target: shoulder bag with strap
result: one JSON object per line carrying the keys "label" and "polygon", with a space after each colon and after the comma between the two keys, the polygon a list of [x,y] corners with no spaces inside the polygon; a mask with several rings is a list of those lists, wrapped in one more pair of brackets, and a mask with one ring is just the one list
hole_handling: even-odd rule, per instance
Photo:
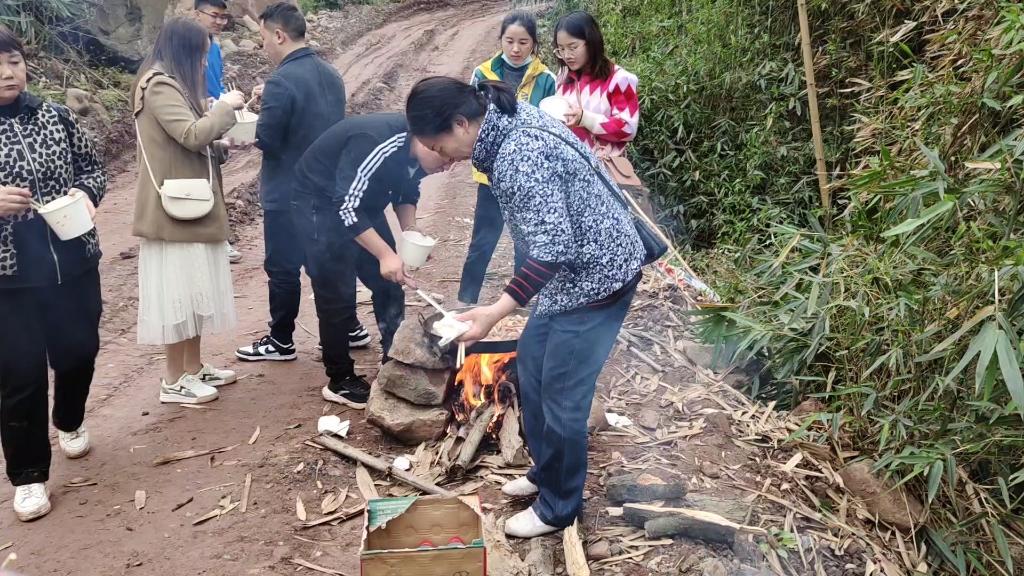
{"label": "shoulder bag with strap", "polygon": [[[594,152],[599,161],[603,164],[614,181],[620,185],[633,186],[643,186],[642,182],[636,174],[630,161],[625,156],[612,156],[609,152],[610,146],[599,145]],[[576,90],[577,103],[578,107],[583,110],[581,95],[578,84]]]}
{"label": "shoulder bag with strap", "polygon": [[212,150],[207,147],[209,170],[209,179],[166,179],[161,187],[156,181],[146,153],[136,119],[135,124],[137,136],[145,165],[154,186],[160,196],[163,209],[169,217],[176,220],[187,221],[200,219],[208,215],[212,210],[215,204],[213,188],[213,181]]}
{"label": "shoulder bag with strap", "polygon": [[[612,183],[598,164],[595,158],[588,158],[571,140],[551,129],[539,126],[521,126],[515,130],[533,130],[546,133],[562,141],[590,166],[604,186],[614,199],[627,210],[633,218],[634,226],[641,240],[645,252],[643,264],[648,265],[657,261],[668,252],[668,245],[659,233],[651,229],[638,206]],[[575,144],[580,144],[578,140]]]}

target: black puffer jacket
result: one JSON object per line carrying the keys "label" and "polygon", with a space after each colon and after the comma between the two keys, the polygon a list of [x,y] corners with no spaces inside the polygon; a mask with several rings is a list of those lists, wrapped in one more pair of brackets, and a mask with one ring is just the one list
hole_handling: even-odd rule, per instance
{"label": "black puffer jacket", "polygon": [[[82,189],[97,207],[106,191],[107,178],[90,141],[78,124],[75,115],[66,107],[49,103],[24,92],[12,106],[0,107],[0,186],[29,188],[36,202],[44,204],[67,194],[71,188]],[[73,240],[61,241],[34,210],[11,217],[0,217],[0,289],[32,287],[53,285],[77,276],[97,266],[100,256],[99,240],[95,230]]]}

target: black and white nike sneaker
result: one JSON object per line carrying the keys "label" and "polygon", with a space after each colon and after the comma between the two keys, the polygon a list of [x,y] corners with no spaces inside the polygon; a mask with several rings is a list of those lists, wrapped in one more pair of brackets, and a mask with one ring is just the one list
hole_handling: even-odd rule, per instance
{"label": "black and white nike sneaker", "polygon": [[358,409],[364,409],[370,392],[370,386],[362,376],[354,376],[344,380],[332,381],[322,389],[322,395],[325,400],[331,402],[349,406]]}
{"label": "black and white nike sneaker", "polygon": [[[366,328],[360,324],[356,329],[349,333],[349,349],[360,349],[368,347],[371,342],[372,338],[370,334]],[[322,344],[318,343],[316,347],[317,349],[322,351]]]}
{"label": "black and white nike sneaker", "polygon": [[241,360],[246,361],[288,361],[295,360],[297,356],[294,343],[287,345],[283,345],[268,335],[248,346],[241,347],[236,350],[236,357]]}

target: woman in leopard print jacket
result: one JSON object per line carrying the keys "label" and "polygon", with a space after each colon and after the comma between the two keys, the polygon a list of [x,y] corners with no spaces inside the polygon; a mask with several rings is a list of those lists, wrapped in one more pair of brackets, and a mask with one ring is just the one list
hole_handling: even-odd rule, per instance
{"label": "woman in leopard print jacket", "polygon": [[26,64],[23,43],[10,30],[0,25],[0,322],[4,327],[0,332],[0,432],[9,480],[17,487],[13,504],[18,518],[26,522],[49,513],[50,504],[44,483],[49,479],[50,458],[48,399],[48,366],[55,371],[53,419],[62,452],[69,458],[83,457],[89,449],[89,439],[82,422],[99,346],[98,329],[102,306],[98,265],[100,253],[96,230],[73,240],[61,241],[30,206],[31,201],[43,204],[66,195],[83,195],[92,214],[106,191],[106,177],[90,142],[71,111],[26,92]]}
{"label": "woman in leopard print jacket", "polygon": [[613,195],[622,191],[606,187],[594,168],[598,162],[592,151],[559,122],[526,102],[518,102],[511,88],[501,82],[484,82],[475,87],[453,78],[435,77],[418,82],[408,98],[407,115],[412,134],[431,150],[452,161],[471,160],[475,168],[487,176],[517,248],[527,256],[497,303],[477,308],[457,319],[473,323],[462,339],[470,343],[483,338],[500,319],[537,297],[537,303],[518,343],[517,364],[526,439],[535,464],[527,476],[502,487],[508,496],[538,496],[532,507],[507,520],[505,533],[520,538],[536,537],[571,525],[582,509],[587,466],[587,422],[597,380],[628,311],[641,276],[644,249],[629,212]]}

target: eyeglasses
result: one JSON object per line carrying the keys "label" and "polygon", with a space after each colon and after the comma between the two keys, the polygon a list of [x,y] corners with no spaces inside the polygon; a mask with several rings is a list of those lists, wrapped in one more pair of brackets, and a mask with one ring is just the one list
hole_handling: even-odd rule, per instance
{"label": "eyeglasses", "polygon": [[208,16],[216,21],[221,22],[228,22],[231,17],[227,14],[217,14],[211,13],[201,10],[196,10],[203,14]]}
{"label": "eyeglasses", "polygon": [[561,59],[565,59],[568,56],[574,55],[578,53],[585,47],[585,43],[581,43],[567,48],[557,48],[553,51],[557,57]]}

